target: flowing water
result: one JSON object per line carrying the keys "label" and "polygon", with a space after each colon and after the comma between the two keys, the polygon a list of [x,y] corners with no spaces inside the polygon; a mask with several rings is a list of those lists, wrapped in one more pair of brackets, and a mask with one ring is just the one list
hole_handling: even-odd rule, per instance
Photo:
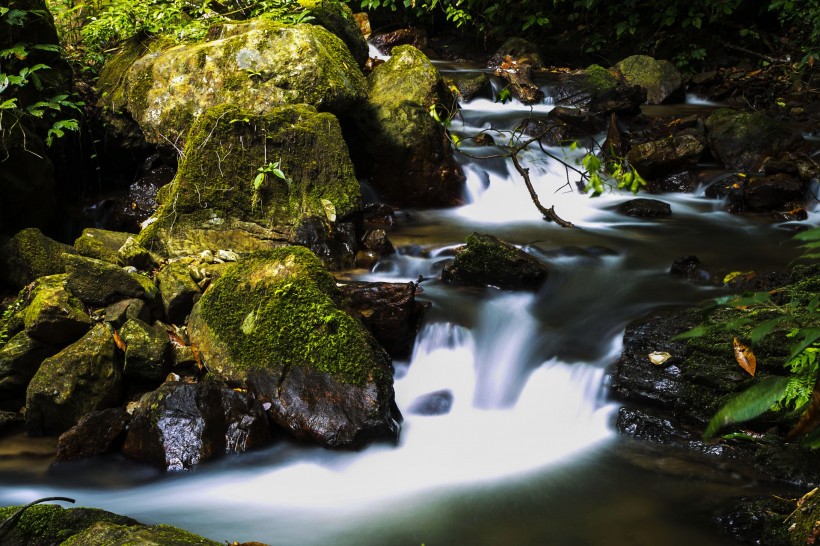
{"label": "flowing water", "polygon": [[[541,199],[579,227],[565,230],[541,219],[513,166],[501,159],[474,160],[458,153],[467,175],[467,206],[447,211],[403,210],[390,237],[401,252],[356,275],[366,280],[405,281],[423,278],[421,299],[432,302],[410,360],[396,363],[396,399],[405,416],[399,445],[375,445],[356,453],[339,453],[282,441],[269,449],[228,457],[181,475],[165,475],[114,457],[46,470],[54,440],[7,442],[0,454],[0,505],[16,504],[51,495],[71,496],[81,505],[101,507],[151,523],[170,523],[218,540],[254,540],[277,545],[653,545],[715,545],[732,543],[710,521],[711,513],[725,498],[762,491],[752,475],[734,469],[725,471],[692,456],[640,446],[613,433],[614,404],[607,399],[606,372],[617,359],[625,325],[656,306],[689,303],[714,295],[717,289],[693,286],[668,274],[675,257],[694,254],[711,270],[782,269],[795,255],[794,226],[758,217],[738,217],[725,213],[720,202],[705,199],[701,194],[660,196],[672,205],[673,216],[661,219],[632,219],[617,214],[612,208],[633,196],[614,193],[593,199],[578,193],[563,166],[532,149],[523,155]],[[451,287],[437,280],[442,264],[472,231],[490,233],[521,246],[550,265],[551,277],[536,294]],[[450,129],[464,139],[488,129],[509,130],[532,110],[520,104],[477,99],[465,105]],[[571,161],[584,151],[555,148],[550,152]],[[551,107],[548,101],[531,111],[543,116]],[[487,151],[466,143],[465,151],[479,155]],[[438,408],[442,413],[418,412],[419,407]]]}

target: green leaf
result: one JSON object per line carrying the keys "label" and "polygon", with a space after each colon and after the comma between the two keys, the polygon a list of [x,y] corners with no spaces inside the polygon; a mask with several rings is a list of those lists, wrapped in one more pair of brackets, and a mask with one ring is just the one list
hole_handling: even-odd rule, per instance
{"label": "green leaf", "polygon": [[790,379],[786,377],[769,377],[761,381],[734,397],[718,411],[708,424],[702,438],[706,440],[714,436],[717,431],[729,424],[747,421],[763,414],[783,397]]}
{"label": "green leaf", "polygon": [[812,449],[816,449],[820,448],[820,428],[817,428],[806,436],[803,441],[802,444]]}
{"label": "green leaf", "polygon": [[671,338],[673,341],[694,338],[701,337],[709,332],[709,329],[705,326],[698,326],[690,330],[676,335]]}
{"label": "green leaf", "polygon": [[752,329],[749,335],[749,339],[753,345],[756,345],[764,338],[775,328],[784,321],[785,317],[777,317],[760,323]]}
{"label": "green leaf", "polygon": [[0,110],[16,108],[16,104],[17,98],[12,98],[7,100],[2,103],[0,103]]}
{"label": "green leaf", "polygon": [[791,351],[789,359],[793,358],[815,343],[820,337],[820,328],[808,328],[799,330],[802,335],[802,340],[791,347]]}
{"label": "green leaf", "polygon": [[255,178],[253,182],[253,186],[255,190],[258,190],[264,182],[266,174],[264,172],[260,172]]}
{"label": "green leaf", "polygon": [[807,231],[801,232],[794,236],[794,239],[800,241],[820,241],[820,228],[814,228]]}

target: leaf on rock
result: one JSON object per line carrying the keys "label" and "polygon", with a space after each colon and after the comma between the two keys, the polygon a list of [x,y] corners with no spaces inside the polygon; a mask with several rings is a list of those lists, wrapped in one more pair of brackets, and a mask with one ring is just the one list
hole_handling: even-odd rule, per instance
{"label": "leaf on rock", "polygon": [[671,353],[665,352],[656,352],[651,353],[647,355],[651,363],[657,366],[662,365],[672,357]]}
{"label": "leaf on rock", "polygon": [[117,348],[124,352],[125,352],[127,347],[125,343],[120,336],[117,331],[113,331],[113,339],[115,344]]}
{"label": "leaf on rock", "polygon": [[756,370],[756,358],[751,349],[743,344],[735,337],[733,341],[735,359],[741,367],[752,376],[754,377]]}
{"label": "leaf on rock", "polygon": [[719,430],[728,424],[747,421],[765,413],[770,407],[782,398],[789,384],[789,377],[769,377],[755,384],[732,399],[718,411],[708,424],[703,436],[704,440],[711,438]]}

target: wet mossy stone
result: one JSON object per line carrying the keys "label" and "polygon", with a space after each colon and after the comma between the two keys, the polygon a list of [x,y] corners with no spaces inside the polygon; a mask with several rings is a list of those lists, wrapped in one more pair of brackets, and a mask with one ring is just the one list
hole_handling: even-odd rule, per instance
{"label": "wet mossy stone", "polygon": [[199,44],[180,45],[143,57],[132,64],[127,72],[124,87],[128,110],[140,125],[149,141],[156,144],[172,142],[180,148],[186,140],[186,134],[196,117],[209,108],[222,104],[231,104],[255,114],[262,114],[281,104],[309,104],[321,110],[343,115],[359,108],[367,96],[366,80],[344,43],[325,28],[308,24],[286,25],[263,19],[222,25],[218,30],[219,39]]}
{"label": "wet mossy stone", "polygon": [[112,333],[105,324],[98,324],[82,338],[53,356],[43,361],[28,386],[26,398],[26,428],[30,435],[58,435],[75,425],[80,418],[88,412],[112,407],[120,401],[122,382],[121,365],[117,358],[117,352]]}
{"label": "wet mossy stone", "polygon": [[117,252],[131,235],[127,233],[106,230],[95,228],[86,228],[78,238],[74,241],[74,247],[80,255],[87,257],[105,261],[117,265],[123,265]]}
{"label": "wet mossy stone", "polygon": [[440,104],[445,118],[457,105],[438,71],[422,52],[409,44],[393,48],[391,58],[372,72],[368,79],[370,94],[368,105],[356,113],[359,144],[351,149],[357,153],[357,165],[389,203],[410,206],[452,206],[462,198],[463,173],[452,157],[452,149],[444,127],[430,115],[430,108]]}
{"label": "wet mossy stone", "polygon": [[132,266],[141,271],[151,271],[158,267],[158,263],[154,256],[138,242],[135,237],[129,236],[117,251],[117,255],[121,264],[128,266]]}
{"label": "wet mossy stone", "polygon": [[397,438],[400,415],[394,401],[391,364],[387,355],[361,323],[340,308],[341,298],[334,279],[310,251],[301,247],[283,247],[269,252],[258,253],[233,265],[208,288],[194,308],[189,323],[191,343],[197,346],[207,368],[231,384],[247,387],[264,402],[271,404],[268,414],[275,423],[297,437],[311,440],[327,447],[356,447],[375,437]]}
{"label": "wet mossy stone", "polygon": [[79,256],[64,255],[67,275],[66,284],[71,293],[88,305],[105,306],[122,299],[139,298],[151,302],[157,300],[159,293],[151,280],[146,276],[136,273],[131,273],[116,265],[100,260]]}
{"label": "wet mossy stone", "polygon": [[61,546],[175,546],[224,546],[225,542],[217,542],[169,525],[155,525],[151,526],[139,525],[121,525],[109,522],[98,522],[63,542]]}
{"label": "wet mossy stone", "polygon": [[651,179],[677,172],[682,168],[696,165],[706,148],[703,142],[698,138],[692,135],[679,135],[635,145],[628,152],[626,158],[631,166],[635,168],[644,178]]}
{"label": "wet mossy stone", "polygon": [[[125,526],[138,525],[137,520],[102,510],[90,508],[77,508],[65,509],[56,505],[39,504],[29,507],[20,515],[19,519],[0,539],[3,546],[52,546],[56,544],[60,544],[95,524],[102,522]],[[0,522],[4,521],[18,510],[19,506],[0,507]],[[75,544],[89,545],[91,542],[71,542]],[[108,545],[120,543],[109,542]]]}
{"label": "wet mossy stone", "polygon": [[651,57],[643,55],[633,55],[615,64],[617,69],[629,85],[638,85],[647,90],[646,104],[659,104],[671,97],[680,89],[683,83],[683,77],[672,62],[665,60],[657,60]]}
{"label": "wet mossy stone", "polygon": [[82,301],[75,297],[66,287],[67,274],[42,277],[36,281],[28,296],[29,303],[22,312],[23,322],[27,335],[44,343],[55,345],[65,345],[78,339],[92,327],[92,320],[86,312]]}
{"label": "wet mossy stone", "polygon": [[663,217],[669,217],[672,213],[671,206],[667,203],[659,200],[643,198],[637,198],[622,203],[615,208],[621,214],[632,217],[646,217],[650,218]]}
{"label": "wet mossy stone", "polygon": [[60,348],[33,339],[25,332],[19,332],[6,343],[0,350],[0,410],[11,411],[18,411],[25,405],[26,390],[29,382],[36,372],[43,360],[57,353]]}
{"label": "wet mossy stone", "polygon": [[46,236],[38,228],[27,228],[16,233],[0,250],[0,278],[18,289],[43,276],[64,273],[65,269],[64,253],[77,253],[73,247],[56,241]]}
{"label": "wet mossy stone", "polygon": [[104,321],[111,324],[113,328],[118,329],[129,319],[137,319],[143,322],[151,322],[151,309],[143,300],[135,298],[121,300],[110,305],[105,310]]}
{"label": "wet mossy stone", "polygon": [[344,42],[352,56],[362,69],[365,65],[369,56],[369,47],[355,18],[352,11],[348,5],[337,0],[298,0],[300,5],[309,10],[313,19],[311,23],[322,26],[338,37]]}
{"label": "wet mossy stone", "polygon": [[712,113],[705,121],[710,148],[714,156],[730,168],[753,170],[761,166],[766,158],[779,156],[782,152],[794,149],[803,142],[802,137],[786,123],[776,120],[758,112],[742,112],[729,109],[719,109]]}
{"label": "wet mossy stone", "polygon": [[[360,189],[338,121],[332,114],[317,112],[312,106],[302,105],[270,107],[267,113],[256,115],[229,105],[211,108],[199,118],[192,128],[179,169],[164,203],[156,212],[151,223],[136,238],[142,246],[163,256],[189,256],[208,250],[230,249],[239,252],[267,249],[291,242],[300,242],[299,228],[311,219],[318,220],[324,231],[331,229],[336,220],[357,210],[361,205]],[[272,170],[276,164],[286,179],[276,175]]]}
{"label": "wet mossy stone", "polygon": [[190,470],[202,462],[226,454],[243,452],[269,443],[271,438],[270,432],[262,404],[246,392],[238,392],[226,387],[207,382],[195,384],[168,382],[143,397],[129,424],[129,431],[121,451],[128,457],[172,471]]}
{"label": "wet mossy stone", "polygon": [[192,278],[189,264],[184,261],[176,261],[165,266],[156,277],[162,299],[166,320],[174,324],[182,324],[192,309],[194,301],[194,297],[200,293],[199,287]]}
{"label": "wet mossy stone", "polygon": [[126,346],[123,372],[125,376],[134,379],[158,383],[166,376],[170,367],[171,347],[170,339],[164,327],[159,323],[151,325],[137,319],[130,319],[119,329],[119,334]]}
{"label": "wet mossy stone", "polygon": [[555,105],[585,107],[594,99],[614,90],[618,84],[618,78],[605,68],[597,64],[593,64],[584,69],[567,74],[561,77],[553,92]]}
{"label": "wet mossy stone", "polygon": [[504,289],[537,289],[546,281],[548,273],[547,266],[531,255],[509,243],[500,240],[492,235],[474,233],[466,239],[466,245],[457,249],[453,263],[447,265],[442,272],[442,279],[449,283],[479,286],[492,286]]}

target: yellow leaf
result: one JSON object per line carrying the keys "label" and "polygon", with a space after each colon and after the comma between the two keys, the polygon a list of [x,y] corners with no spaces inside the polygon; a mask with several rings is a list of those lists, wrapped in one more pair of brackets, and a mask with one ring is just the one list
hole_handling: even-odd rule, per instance
{"label": "yellow leaf", "polygon": [[733,341],[735,359],[741,367],[752,376],[754,376],[756,371],[756,358],[751,349],[743,344],[735,337]]}
{"label": "yellow leaf", "polygon": [[661,365],[671,358],[672,356],[669,352],[653,352],[647,355],[651,363],[657,366]]}
{"label": "yellow leaf", "polygon": [[326,199],[321,199],[321,203],[325,211],[326,216],[330,222],[336,222],[336,211],[335,207],[332,202]]}

